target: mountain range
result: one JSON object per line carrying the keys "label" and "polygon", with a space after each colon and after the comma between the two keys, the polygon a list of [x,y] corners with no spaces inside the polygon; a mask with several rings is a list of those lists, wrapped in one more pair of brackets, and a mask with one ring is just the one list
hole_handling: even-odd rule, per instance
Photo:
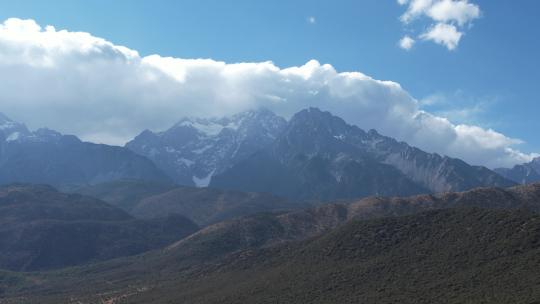
{"label": "mountain range", "polygon": [[517,183],[521,184],[525,184],[537,182],[540,182],[540,157],[539,157],[532,160],[531,162],[514,166],[513,168],[498,168],[493,170],[502,176]]}
{"label": "mountain range", "polygon": [[126,147],[152,160],[179,184],[203,186],[252,192],[266,192],[296,200],[326,200],[362,197],[373,195],[406,195],[452,191],[460,191],[485,186],[511,186],[516,184],[484,167],[469,165],[461,160],[426,152],[371,130],[367,132],[355,126],[348,124],[340,118],[315,108],[299,111],[288,121],[265,109],[245,112],[230,117],[209,119],[185,118],[166,131],[155,133],[147,130],[128,143]]}
{"label": "mountain range", "polygon": [[458,159],[426,152],[372,130],[366,131],[347,123],[340,118],[315,108],[299,111],[288,121],[266,109],[251,110],[228,117],[216,118],[184,118],[164,132],[144,131],[123,147],[95,144],[82,141],[75,137],[44,128],[29,132],[24,124],[16,122],[0,113],[0,184],[19,182],[50,184],[65,190],[84,186],[129,179],[187,186],[210,187],[249,192],[265,192],[296,200],[311,200],[318,201],[364,197],[372,195],[406,195],[458,191],[487,186],[506,186],[540,181],[540,158],[511,169],[497,169],[493,171],[481,166],[472,166]]}
{"label": "mountain range", "polygon": [[315,199],[326,200],[330,199],[363,197],[373,195],[384,195],[388,196],[468,190],[476,187],[495,186],[507,187],[515,184],[484,167],[469,165],[461,160],[426,152],[394,139],[381,135],[374,130],[366,132],[358,127],[348,124],[340,118],[315,108],[310,108],[299,112],[292,117],[284,130],[272,144],[247,158],[212,179],[210,186],[219,188],[238,189],[249,191],[270,192],[274,194],[297,199]]}
{"label": "mountain range", "polygon": [[0,184],[6,184],[16,182],[47,184],[59,187],[66,188],[128,178],[164,182],[172,182],[170,178],[160,170],[149,160],[125,148],[84,142],[71,135],[63,135],[55,131],[43,128],[33,132],[29,131],[25,125],[14,121],[0,114]]}

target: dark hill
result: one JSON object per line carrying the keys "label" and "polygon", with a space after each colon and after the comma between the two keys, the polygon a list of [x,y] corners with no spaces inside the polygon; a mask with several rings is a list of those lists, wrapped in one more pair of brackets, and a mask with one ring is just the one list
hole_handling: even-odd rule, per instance
{"label": "dark hill", "polygon": [[73,190],[73,192],[88,196],[94,197],[104,201],[116,207],[118,207],[130,213],[139,203],[143,199],[155,195],[163,193],[175,188],[174,184],[135,180],[117,180],[119,181],[114,181],[92,185],[87,185]]}
{"label": "dark hill", "polygon": [[194,223],[181,216],[171,216],[162,219],[146,220],[135,219],[122,210],[95,199],[76,194],[66,194],[58,192],[49,186],[13,185],[0,188],[0,268],[15,270],[33,270],[57,268],[123,256],[132,255],[169,244],[190,234],[198,229]]}
{"label": "dark hill", "polygon": [[222,221],[243,216],[251,215],[256,213],[305,208],[309,206],[307,203],[297,203],[289,200],[264,193],[245,192],[207,188],[177,187],[169,191],[142,199],[132,210],[133,215],[140,218],[152,218],[161,217],[171,214],[180,214],[192,220],[201,226],[205,226]]}
{"label": "dark hill", "polygon": [[296,202],[264,193],[247,192],[178,186],[142,181],[124,180],[88,186],[75,190],[78,193],[98,198],[127,211],[136,218],[149,219],[164,217],[174,214],[183,215],[201,226],[207,226],[221,221],[262,212],[278,211],[307,208],[309,204]]}

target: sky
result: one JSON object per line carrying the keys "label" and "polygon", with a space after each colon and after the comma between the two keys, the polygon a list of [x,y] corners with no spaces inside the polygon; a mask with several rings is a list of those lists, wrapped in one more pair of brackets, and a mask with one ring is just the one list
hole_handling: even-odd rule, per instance
{"label": "sky", "polygon": [[[96,142],[121,144],[145,128],[164,129],[184,115],[221,115],[261,105],[288,117],[303,107],[313,105],[329,110],[366,129],[372,128],[430,151],[462,158],[472,163],[491,167],[507,166],[528,160],[540,151],[538,85],[540,78],[540,21],[536,16],[540,2],[533,0],[509,1],[465,0],[239,1],[122,1],[20,1],[0,1],[0,22],[4,20],[0,43],[0,111],[34,128],[46,126]],[[21,29],[24,19],[36,25]],[[48,24],[55,28],[46,35]],[[10,17],[21,22],[6,22]]]}

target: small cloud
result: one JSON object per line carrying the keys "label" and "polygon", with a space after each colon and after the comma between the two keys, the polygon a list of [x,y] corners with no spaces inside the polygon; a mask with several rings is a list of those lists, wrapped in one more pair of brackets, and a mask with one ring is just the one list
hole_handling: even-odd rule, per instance
{"label": "small cloud", "polygon": [[439,23],[432,27],[426,32],[419,37],[424,40],[432,41],[438,44],[446,46],[450,51],[455,50],[458,45],[463,33],[459,31],[456,26],[443,23]]}
{"label": "small cloud", "polygon": [[406,35],[399,41],[399,47],[405,50],[410,50],[414,45],[416,41],[412,38],[411,37]]}
{"label": "small cloud", "polygon": [[429,30],[421,35],[419,39],[432,41],[438,44],[446,46],[450,50],[456,49],[466,29],[469,28],[473,21],[481,17],[481,9],[477,4],[471,3],[467,0],[397,0],[398,4],[406,7],[406,11],[399,18],[404,25],[410,25],[414,21],[422,17],[431,20],[432,23]]}
{"label": "small cloud", "polygon": [[316,18],[313,16],[311,16],[307,18],[307,22],[310,24],[316,24]]}

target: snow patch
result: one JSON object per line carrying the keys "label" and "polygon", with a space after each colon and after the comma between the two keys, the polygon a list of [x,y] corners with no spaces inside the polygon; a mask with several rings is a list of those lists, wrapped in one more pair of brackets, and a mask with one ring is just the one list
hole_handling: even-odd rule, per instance
{"label": "snow patch", "polygon": [[192,179],[196,186],[199,187],[207,187],[210,183],[212,177],[215,171],[214,169],[213,171],[209,173],[206,177],[200,178],[196,177],[198,176],[193,176]]}
{"label": "snow patch", "polygon": [[199,149],[193,150],[193,153],[197,154],[201,154],[208,150],[209,149],[213,147],[213,145],[208,145],[206,146],[205,146]]}
{"label": "snow patch", "polygon": [[204,123],[188,121],[185,121],[180,124],[180,126],[184,126],[191,127],[208,136],[215,136],[219,134],[224,128],[224,126],[216,123],[210,122]]}
{"label": "snow patch", "polygon": [[10,142],[11,141],[16,141],[20,136],[20,132],[14,132],[8,136],[6,140],[6,141]]}
{"label": "snow patch", "polygon": [[165,149],[167,153],[172,153],[179,152],[173,148],[172,148],[168,146],[166,146]]}
{"label": "snow patch", "polygon": [[0,130],[5,130],[15,128],[19,125],[18,124],[14,122],[10,121],[3,121],[1,125],[0,123]]}
{"label": "snow patch", "polygon": [[182,163],[188,167],[191,167],[194,163],[195,165],[195,162],[191,160],[183,158],[178,159],[178,162],[181,163]]}

